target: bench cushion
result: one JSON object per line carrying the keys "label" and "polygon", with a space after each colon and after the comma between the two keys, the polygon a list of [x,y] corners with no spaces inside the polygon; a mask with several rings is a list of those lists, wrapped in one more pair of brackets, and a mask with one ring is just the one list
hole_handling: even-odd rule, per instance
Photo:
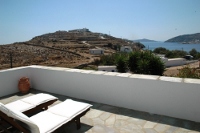
{"label": "bench cushion", "polygon": [[10,108],[5,106],[4,104],[0,103],[0,111],[1,111],[8,116],[20,121],[20,122],[24,123],[29,127],[27,127],[31,132],[36,133],[40,133],[38,126],[32,121],[31,121],[29,117],[28,117],[22,113],[16,110],[14,110]]}
{"label": "bench cushion", "polygon": [[91,107],[92,105],[86,103],[74,101],[70,99],[67,99],[67,100],[48,109],[47,111],[61,116],[67,117],[71,119],[75,116],[79,115],[81,113]]}

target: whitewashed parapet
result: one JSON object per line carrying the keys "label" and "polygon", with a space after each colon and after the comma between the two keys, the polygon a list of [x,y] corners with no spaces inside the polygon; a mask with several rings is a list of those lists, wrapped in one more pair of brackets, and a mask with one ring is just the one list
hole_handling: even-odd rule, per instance
{"label": "whitewashed parapet", "polygon": [[[81,73],[90,74],[101,75],[114,76],[130,78],[143,79],[147,79],[147,80],[151,79],[152,80],[156,80],[172,82],[176,82],[181,83],[179,82],[188,83],[200,84],[200,79],[181,78],[175,77],[160,76],[154,75],[135,74],[127,73],[110,72],[102,71],[89,70],[77,69],[69,68],[55,67],[43,66],[33,65],[31,66],[27,66],[30,68],[37,68],[51,70],[63,71],[72,72]],[[5,70],[0,70],[2,71],[19,70],[17,69],[28,68],[26,67],[20,67],[18,68],[9,69]]]}
{"label": "whitewashed parapet", "polygon": [[[30,67],[16,68],[16,69],[0,71],[0,75],[1,95],[5,91],[7,92],[4,94],[13,93],[17,91],[17,79],[24,74],[29,76],[31,80],[32,87],[36,89],[68,96],[92,101],[107,104],[151,113],[156,114],[169,116],[184,119],[200,122],[200,87],[199,89],[200,79],[185,79],[181,78],[160,76],[150,75],[144,75],[127,73],[107,72],[101,71],[85,70],[65,68],[56,67],[36,66],[28,66]],[[4,85],[9,82],[13,85]]]}
{"label": "whitewashed parapet", "polygon": [[172,77],[161,76],[160,78],[159,76],[159,80],[164,81],[175,82],[179,83],[184,81],[183,80],[182,78]]}
{"label": "whitewashed parapet", "polygon": [[[27,67],[20,67],[16,68],[8,69],[4,70],[0,70],[0,97],[8,95],[15,93],[19,91],[18,88],[18,82],[20,78],[25,76],[26,77],[30,77],[31,68]],[[31,83],[31,80],[30,81]]]}
{"label": "whitewashed parapet", "polygon": [[184,81],[183,82],[187,83],[196,84],[200,84],[200,80],[198,79],[194,79],[186,78],[182,80]]}
{"label": "whitewashed parapet", "polygon": [[39,69],[32,69],[32,76],[35,89],[43,90],[49,92],[56,93],[73,97],[92,101],[131,109],[148,112],[150,113],[164,115],[184,119],[200,122],[200,87],[199,89],[200,79],[185,79],[181,78],[160,76],[150,75],[145,75],[125,73],[110,72],[100,71],[86,70],[57,68],[51,67],[52,68],[44,67]]}
{"label": "whitewashed parapet", "polygon": [[148,79],[153,80],[158,80],[160,76],[150,75],[134,74],[132,74],[132,75],[128,77],[133,78],[143,79],[147,79],[150,80]]}

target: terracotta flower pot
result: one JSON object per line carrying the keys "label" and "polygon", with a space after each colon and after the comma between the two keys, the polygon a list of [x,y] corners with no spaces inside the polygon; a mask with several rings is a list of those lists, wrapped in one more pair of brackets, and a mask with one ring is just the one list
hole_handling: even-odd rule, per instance
{"label": "terracotta flower pot", "polygon": [[19,81],[18,85],[18,89],[22,92],[21,93],[25,94],[26,93],[30,90],[30,83],[29,78],[25,77],[22,77]]}

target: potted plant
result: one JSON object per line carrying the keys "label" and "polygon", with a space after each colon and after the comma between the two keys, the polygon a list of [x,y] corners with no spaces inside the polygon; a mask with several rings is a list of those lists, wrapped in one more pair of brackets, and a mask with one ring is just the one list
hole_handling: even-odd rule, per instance
{"label": "potted plant", "polygon": [[22,79],[21,77],[18,83],[18,89],[19,89],[21,93],[25,94],[26,92],[27,94],[30,89],[30,83],[29,78],[25,77],[22,77]]}

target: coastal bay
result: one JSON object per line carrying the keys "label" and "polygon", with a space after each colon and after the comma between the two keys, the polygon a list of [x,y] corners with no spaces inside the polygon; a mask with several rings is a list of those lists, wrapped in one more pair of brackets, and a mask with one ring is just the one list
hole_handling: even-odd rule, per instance
{"label": "coastal bay", "polygon": [[140,42],[145,45],[146,48],[144,49],[154,50],[154,49],[159,47],[163,47],[169,50],[182,50],[188,52],[192,49],[195,48],[199,53],[200,51],[200,44],[183,44],[179,43],[163,42]]}

